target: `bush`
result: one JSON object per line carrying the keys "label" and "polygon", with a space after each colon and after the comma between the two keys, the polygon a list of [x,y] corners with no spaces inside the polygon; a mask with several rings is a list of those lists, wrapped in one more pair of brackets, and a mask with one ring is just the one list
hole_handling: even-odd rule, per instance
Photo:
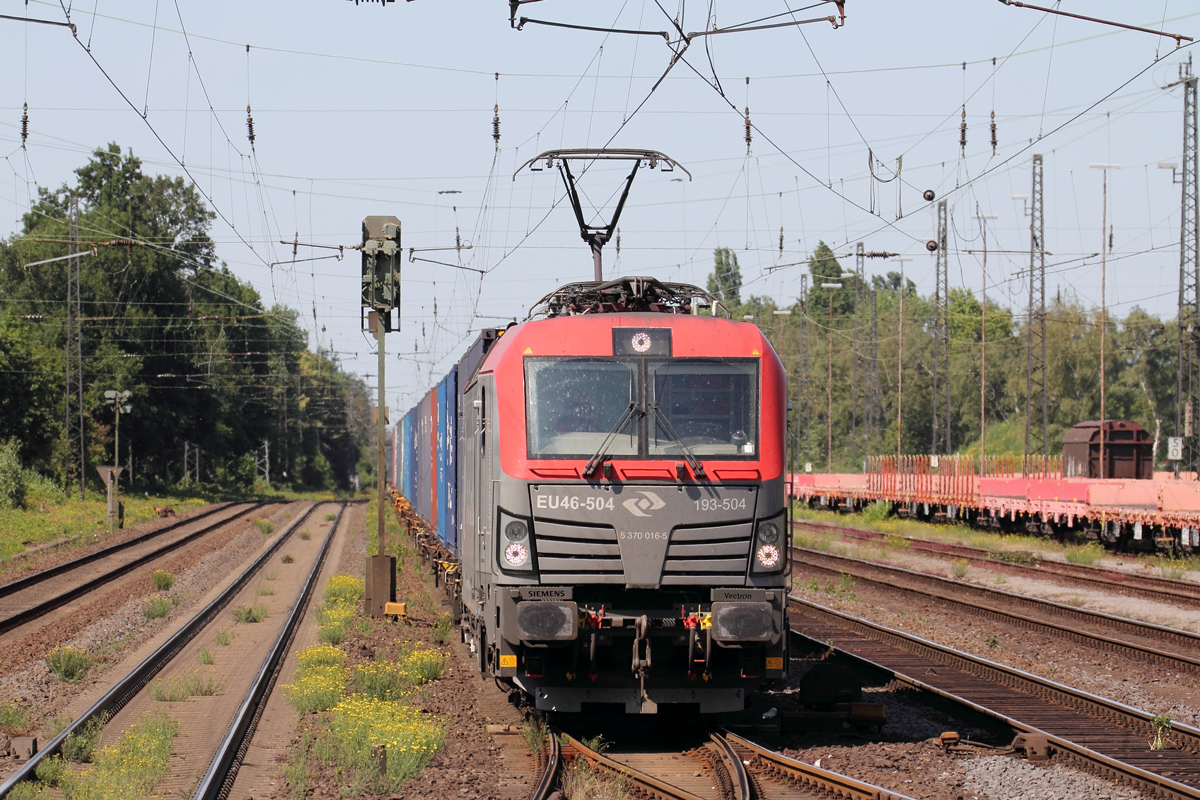
{"label": "bush", "polygon": [[957,559],[951,562],[950,569],[952,576],[956,579],[961,580],[965,578],[970,568],[969,562],[964,559]]}
{"label": "bush", "polygon": [[106,713],[102,713],[87,721],[75,732],[67,736],[63,743],[61,751],[64,758],[68,761],[76,763],[90,762],[95,751],[109,717]]}
{"label": "bush", "polygon": [[305,529],[301,529],[297,534],[298,538],[305,541],[309,540],[311,538],[311,534],[309,530]]}
{"label": "bush", "polygon": [[258,593],[259,596],[270,596],[274,594],[273,588],[268,585],[264,584],[259,586]]}
{"label": "bush", "polygon": [[335,513],[328,513],[324,515],[324,521],[329,522],[336,520],[337,516]]}
{"label": "bush", "polygon": [[395,662],[380,661],[356,665],[354,672],[356,682],[366,696],[373,699],[390,701],[402,699],[413,682],[403,666]]}
{"label": "bush", "polygon": [[325,645],[313,645],[297,653],[296,657],[298,668],[302,671],[310,670],[319,667],[341,667],[345,665],[347,658],[346,653],[336,647]]}
{"label": "bush", "polygon": [[345,603],[353,605],[365,596],[365,581],[350,575],[341,574],[330,577],[324,592],[324,599],[327,604],[336,603]]}
{"label": "bush", "polygon": [[48,786],[58,786],[68,769],[66,762],[58,755],[42,760],[38,765],[35,771],[36,778],[42,783]]}
{"label": "bush", "polygon": [[315,608],[315,614],[318,626],[318,636],[320,641],[335,646],[345,640],[348,626],[355,614],[355,607],[345,603],[327,603]]}
{"label": "bush", "polygon": [[19,509],[24,508],[26,492],[25,474],[22,469],[19,452],[21,443],[15,439],[10,439],[0,445],[0,508],[6,508]]}
{"label": "bush", "polygon": [[232,613],[235,620],[240,623],[247,624],[257,623],[268,617],[268,612],[264,604],[259,603],[252,605],[244,605],[234,609]]}
{"label": "bush", "polygon": [[164,570],[155,570],[152,576],[152,580],[155,590],[159,592],[166,592],[170,590],[176,581],[176,576]]}
{"label": "bush", "polygon": [[165,595],[159,594],[151,597],[147,599],[143,607],[143,613],[146,618],[151,620],[164,617],[168,614],[173,606],[171,598]]}
{"label": "bush", "polygon": [[1102,546],[1094,542],[1078,547],[1068,547],[1063,554],[1067,562],[1086,565],[1091,565],[1096,563],[1104,556],[1105,552]]}
{"label": "bush", "polygon": [[448,654],[438,650],[424,647],[419,643],[411,648],[406,644],[400,644],[398,662],[405,673],[414,685],[419,685],[439,679],[443,675],[448,659]]}
{"label": "bush", "polygon": [[316,666],[301,671],[294,683],[282,687],[286,699],[298,712],[303,713],[327,710],[334,707],[340,700],[347,681],[347,670],[340,666]]}
{"label": "bush", "polygon": [[211,666],[215,663],[215,659],[211,651],[204,647],[199,654],[199,658],[202,664]]}
{"label": "bush", "polygon": [[269,535],[274,529],[273,524],[264,519],[256,519],[251,522],[264,536]]}
{"label": "bush", "polygon": [[453,631],[453,617],[449,614],[441,614],[438,618],[437,622],[432,629],[430,637],[433,642],[437,644],[444,645],[450,641]]}
{"label": "bush", "polygon": [[0,706],[0,729],[12,735],[20,735],[28,729],[30,722],[28,710],[11,702],[6,702]]}
{"label": "bush", "polygon": [[81,648],[68,646],[58,646],[45,657],[46,665],[59,681],[65,683],[78,683],[85,678],[95,661],[87,651]]}
{"label": "bush", "polygon": [[[406,780],[419,774],[443,745],[445,733],[442,725],[411,707],[398,702],[373,700],[360,696],[353,696],[343,700],[334,707],[331,732],[339,760],[365,777],[374,778],[389,788],[397,788]],[[376,761],[371,757],[371,748],[383,745],[387,750],[387,773],[382,776],[376,775]]]}
{"label": "bush", "polygon": [[232,638],[230,632],[223,630],[217,633],[214,638],[215,644],[219,646],[228,646]]}
{"label": "bush", "polygon": [[292,564],[295,560],[293,556],[289,554],[284,554],[281,558],[281,562],[284,564]]}
{"label": "bush", "polygon": [[862,521],[874,523],[881,522],[891,516],[891,507],[889,503],[883,502],[873,502],[865,507],[861,513]]}

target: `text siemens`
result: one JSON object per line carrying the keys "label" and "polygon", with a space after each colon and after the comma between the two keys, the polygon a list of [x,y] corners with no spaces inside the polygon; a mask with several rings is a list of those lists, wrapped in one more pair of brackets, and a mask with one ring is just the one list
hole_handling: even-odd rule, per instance
{"label": "text siemens", "polygon": [[598,511],[614,509],[614,501],[612,497],[599,497],[591,496],[584,498],[576,496],[551,496],[539,495],[536,500],[536,508],[541,509],[561,509]]}

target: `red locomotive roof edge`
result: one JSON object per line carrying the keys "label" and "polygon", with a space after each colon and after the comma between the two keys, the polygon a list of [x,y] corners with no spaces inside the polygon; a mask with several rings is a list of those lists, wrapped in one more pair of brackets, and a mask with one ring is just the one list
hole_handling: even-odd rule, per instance
{"label": "red locomotive roof edge", "polygon": [[[643,312],[567,316],[526,322],[509,329],[494,346],[479,371],[494,374],[500,418],[499,437],[501,464],[506,475],[532,481],[545,480],[549,475],[566,478],[573,467],[578,475],[587,459],[528,459],[526,445],[524,369],[524,356],[613,356],[612,329],[621,327],[672,328],[673,358],[760,358],[760,387],[761,407],[759,459],[728,461],[703,458],[706,471],[723,481],[772,480],[783,477],[785,461],[786,372],[772,346],[756,325],[708,316]],[[645,478],[661,471],[663,479],[674,475],[675,465],[683,459],[647,460],[624,460],[615,458],[611,461],[618,474],[635,473]]]}

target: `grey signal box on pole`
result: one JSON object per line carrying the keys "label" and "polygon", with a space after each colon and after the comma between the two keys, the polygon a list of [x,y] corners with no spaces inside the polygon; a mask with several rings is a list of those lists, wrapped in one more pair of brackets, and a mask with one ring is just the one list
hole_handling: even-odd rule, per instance
{"label": "grey signal box on pole", "polygon": [[391,311],[400,305],[401,245],[401,222],[394,216],[368,216],[362,222],[362,308],[377,311],[384,324],[385,332],[393,331]]}

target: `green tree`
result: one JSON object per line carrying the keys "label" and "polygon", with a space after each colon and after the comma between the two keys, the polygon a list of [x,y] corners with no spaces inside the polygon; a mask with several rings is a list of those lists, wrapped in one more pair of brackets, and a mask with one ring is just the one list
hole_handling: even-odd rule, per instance
{"label": "green tree", "polygon": [[105,389],[129,389],[134,407],[122,426],[120,464],[133,460],[135,479],[171,483],[183,476],[183,447],[200,445],[202,480],[244,486],[254,480],[254,461],[269,445],[271,478],[314,488],[348,487],[367,435],[363,413],[365,385],[343,373],[332,356],[312,353],[293,309],[266,307],[256,291],[218,262],[209,231],[214,216],[196,190],[179,178],[145,175],[140,160],[113,144],[95,151],[90,161],[76,171],[74,184],[42,191],[24,220],[23,235],[0,244],[0,365],[25,376],[14,393],[0,393],[0,407],[8,418],[0,422],[0,439],[7,424],[27,426],[21,435],[29,464],[67,479],[78,472],[78,462],[63,430],[67,261],[23,269],[22,264],[64,254],[71,196],[80,202],[80,240],[120,244],[96,247],[95,255],[82,260],[81,287],[85,439],[89,464],[112,463],[111,411],[102,399]]}
{"label": "green tree", "polygon": [[709,275],[707,284],[708,292],[721,301],[731,309],[741,305],[740,293],[742,285],[742,278],[736,254],[732,249],[723,247],[714,249],[714,272]]}

